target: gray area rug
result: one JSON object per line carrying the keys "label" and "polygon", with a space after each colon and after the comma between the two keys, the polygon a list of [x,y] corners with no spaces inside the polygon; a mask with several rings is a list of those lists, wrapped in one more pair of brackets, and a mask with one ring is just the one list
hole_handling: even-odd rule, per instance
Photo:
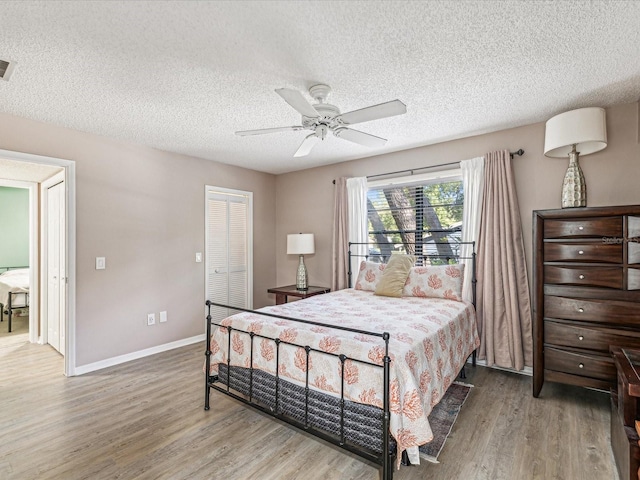
{"label": "gray area rug", "polygon": [[429,443],[419,447],[420,457],[428,461],[437,463],[437,458],[441,451],[447,438],[449,435],[461,408],[467,397],[473,385],[454,382],[449,388],[441,400],[432,411],[428,417],[434,436],[433,440]]}

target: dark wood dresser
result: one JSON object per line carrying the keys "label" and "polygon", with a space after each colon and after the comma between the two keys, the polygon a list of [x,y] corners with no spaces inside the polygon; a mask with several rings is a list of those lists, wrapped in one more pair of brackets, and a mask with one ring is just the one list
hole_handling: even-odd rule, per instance
{"label": "dark wood dresser", "polygon": [[534,369],[533,396],[538,396],[545,380],[607,390],[616,386],[616,368],[609,353],[611,345],[640,348],[640,205],[628,206],[533,211],[534,246],[533,336],[534,344]]}

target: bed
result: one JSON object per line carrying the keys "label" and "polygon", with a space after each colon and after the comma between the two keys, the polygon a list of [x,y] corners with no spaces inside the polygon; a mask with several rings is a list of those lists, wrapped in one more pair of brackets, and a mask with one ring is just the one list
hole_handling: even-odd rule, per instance
{"label": "bed", "polygon": [[5,313],[8,320],[8,332],[11,333],[12,329],[12,318],[15,310],[22,310],[29,307],[29,267],[0,267],[0,298],[0,321],[4,321]]}
{"label": "bed", "polygon": [[[434,438],[427,418],[479,344],[473,303],[462,301],[460,294],[463,270],[461,265],[420,266],[412,268],[401,298],[374,295],[375,277],[383,271],[385,264],[364,260],[354,288],[311,297],[304,300],[253,311],[230,308],[241,313],[226,317],[228,306],[207,301],[207,341],[205,369],[205,410],[209,409],[212,389],[226,394],[380,465],[383,479],[391,479],[401,457],[419,464],[418,447]],[[449,287],[448,281],[460,286],[457,297]],[[437,286],[439,291],[428,296],[424,290]],[[441,285],[435,280],[450,274]],[[475,281],[475,261],[471,275]]]}

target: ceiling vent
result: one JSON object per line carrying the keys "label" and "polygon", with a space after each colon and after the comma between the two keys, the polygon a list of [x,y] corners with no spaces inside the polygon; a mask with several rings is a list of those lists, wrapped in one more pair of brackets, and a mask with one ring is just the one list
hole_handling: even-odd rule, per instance
{"label": "ceiling vent", "polygon": [[6,81],[8,81],[11,76],[12,75],[15,64],[15,62],[8,61],[4,60],[0,60],[0,79],[2,79]]}

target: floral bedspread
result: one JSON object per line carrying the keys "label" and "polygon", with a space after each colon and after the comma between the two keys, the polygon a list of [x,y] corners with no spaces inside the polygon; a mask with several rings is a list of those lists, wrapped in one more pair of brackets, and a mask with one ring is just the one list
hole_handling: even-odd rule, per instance
{"label": "floral bedspread", "polygon": [[[264,308],[259,311],[328,324],[390,334],[390,430],[398,444],[398,452],[427,443],[434,437],[427,416],[454,380],[468,357],[479,344],[474,310],[472,304],[445,299],[408,297],[396,298],[376,296],[371,292],[347,289],[282,305]],[[349,358],[344,365],[344,396],[349,400],[382,408],[383,394],[383,376],[380,368],[358,362],[362,360],[380,365],[384,356],[384,342],[381,338],[248,313],[241,313],[223,320],[222,325],[301,345],[308,345],[323,352],[311,351],[309,357],[309,386],[339,397],[341,388],[341,367],[339,358],[322,353],[344,354]],[[279,349],[279,375],[299,385],[305,385],[306,355],[304,348],[281,343]],[[253,356],[254,367],[274,374],[276,367],[276,346],[274,341],[255,336]],[[247,333],[232,331],[230,365],[250,367],[250,337]],[[228,332],[226,328],[214,327],[211,340],[211,374],[217,373],[217,364],[227,361]]]}

